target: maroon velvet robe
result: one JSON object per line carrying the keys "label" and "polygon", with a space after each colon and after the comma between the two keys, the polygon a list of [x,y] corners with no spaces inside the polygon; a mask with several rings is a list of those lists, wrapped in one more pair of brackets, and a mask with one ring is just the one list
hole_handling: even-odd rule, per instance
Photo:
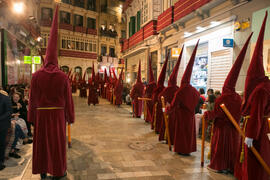
{"label": "maroon velvet robe", "polygon": [[[253,139],[253,145],[255,149],[256,149],[268,166],[270,166],[270,142],[267,136],[268,133],[270,133],[268,118],[270,117],[270,81],[266,78],[265,81],[256,86],[249,98],[247,107],[248,107],[250,115],[250,119],[247,120],[246,132],[246,136]],[[252,180],[256,179],[261,180],[269,180],[269,176],[262,166],[251,151],[245,144],[245,156],[244,161],[242,165],[242,169],[240,174],[239,164],[235,171],[235,175],[238,179],[245,180]]]}
{"label": "maroon velvet robe", "polygon": [[122,82],[118,82],[114,90],[114,94],[116,98],[115,103],[115,105],[121,105],[122,103],[122,98],[123,84]]}
{"label": "maroon velvet robe", "polygon": [[[74,109],[70,86],[68,78],[61,70],[49,72],[42,68],[42,69],[33,74],[32,78],[29,103],[29,113],[28,111],[29,122],[34,123],[33,153],[32,168],[33,174],[48,173],[52,174],[54,176],[63,176],[67,168],[66,159],[66,123],[74,123]],[[64,109],[45,109],[37,110],[42,107],[60,107]]]}
{"label": "maroon velvet robe", "polygon": [[136,83],[133,87],[131,91],[130,96],[132,98],[132,102],[134,106],[134,111],[135,117],[140,117],[142,112],[142,101],[137,99],[139,98],[137,97],[143,97],[144,86],[142,82],[138,82],[140,83]]}
{"label": "maroon velvet robe", "polygon": [[88,105],[92,104],[95,105],[99,103],[98,99],[98,95],[97,86],[95,83],[95,81],[91,81],[93,80],[89,81],[88,87],[89,87],[88,103]]}
{"label": "maroon velvet robe", "polygon": [[[151,122],[151,124],[153,124],[152,121],[153,121],[152,117],[154,105],[152,99],[151,101],[147,101],[147,115],[145,119],[146,122]],[[152,98],[152,96],[153,92],[156,87],[156,83],[155,82],[151,82],[147,85],[146,86],[145,93],[144,93],[146,98]],[[153,125],[152,128],[153,130]]]}
{"label": "maroon velvet robe", "polygon": [[[153,109],[155,105],[157,102],[157,108],[153,110],[152,119],[153,119],[152,123],[152,127],[153,126],[155,127],[155,131],[156,133],[160,133],[161,125],[161,121],[162,123],[164,116],[163,118],[162,106],[161,102],[158,100],[158,96],[162,91],[164,88],[163,84],[162,86],[157,86],[157,87],[154,91],[152,97],[153,105]],[[154,122],[155,120],[155,115],[156,117],[156,122]]]}
{"label": "maroon velvet robe", "polygon": [[193,87],[189,84],[182,84],[175,94],[174,98],[171,105],[169,109],[169,111],[174,111],[176,115],[175,118],[175,128],[174,151],[178,153],[188,154],[196,151],[196,138],[195,117],[194,119],[195,112],[195,108],[199,100],[200,95],[198,91]]}
{"label": "maroon velvet robe", "polygon": [[85,98],[87,97],[87,85],[84,80],[81,80],[80,85],[80,92],[79,96]]}
{"label": "maroon velvet robe", "polygon": [[[165,104],[168,102],[170,105],[174,97],[175,92],[180,88],[177,86],[169,86],[164,89],[163,90],[159,95],[159,100],[161,104],[161,96],[165,97],[164,98]],[[175,143],[174,142],[175,124],[174,120],[175,118],[175,113],[173,112],[169,115],[168,122],[169,129],[171,144]],[[165,126],[164,117],[161,123],[161,130],[159,136],[159,141],[164,140],[165,130]]]}
{"label": "maroon velvet robe", "polygon": [[240,139],[239,133],[237,131],[234,126],[220,107],[221,104],[225,104],[228,109],[239,125],[241,114],[241,102],[242,104],[241,98],[236,92],[232,91],[226,90],[226,93],[222,93],[222,94],[215,102],[215,107],[213,111],[207,113],[207,119],[213,119],[214,123],[213,134],[211,142],[211,159],[209,167],[216,170],[228,170],[233,172],[235,164],[237,160],[236,158],[237,154],[237,147],[239,147]]}

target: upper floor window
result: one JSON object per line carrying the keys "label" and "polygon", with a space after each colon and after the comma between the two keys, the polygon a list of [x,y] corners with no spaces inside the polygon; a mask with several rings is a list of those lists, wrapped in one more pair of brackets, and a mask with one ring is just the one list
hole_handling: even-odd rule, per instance
{"label": "upper floor window", "polygon": [[77,15],[75,13],[74,18],[74,25],[77,26],[83,26],[83,16]]}
{"label": "upper floor window", "polygon": [[149,13],[149,9],[147,0],[143,0],[142,3],[142,22],[141,20],[142,24],[143,24],[148,21],[149,15],[148,17]]}
{"label": "upper floor window", "polygon": [[114,47],[110,47],[109,52],[109,56],[114,57],[115,57],[115,48]]}
{"label": "upper floor window", "polygon": [[41,19],[44,20],[52,20],[52,9],[50,8],[42,8],[41,11]]}
{"label": "upper floor window", "polygon": [[70,13],[64,11],[60,11],[60,23],[70,24]]}
{"label": "upper floor window", "polygon": [[84,8],[85,7],[84,0],[75,0],[73,5],[79,7]]}
{"label": "upper floor window", "polygon": [[121,38],[125,39],[126,37],[126,31],[125,30],[121,30]]}
{"label": "upper floor window", "polygon": [[89,10],[96,11],[96,0],[88,0],[87,3],[87,9]]}
{"label": "upper floor window", "polygon": [[107,46],[105,45],[101,45],[101,54],[102,56],[106,56],[107,52]]}
{"label": "upper floor window", "polygon": [[71,0],[61,0],[61,2],[69,4],[71,4]]}
{"label": "upper floor window", "polygon": [[96,29],[96,19],[91,18],[87,18],[87,28],[94,29]]}

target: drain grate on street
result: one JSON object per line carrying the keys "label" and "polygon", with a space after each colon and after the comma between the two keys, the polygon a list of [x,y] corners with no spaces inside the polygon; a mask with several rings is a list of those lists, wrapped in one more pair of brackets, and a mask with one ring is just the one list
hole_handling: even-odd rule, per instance
{"label": "drain grate on street", "polygon": [[155,147],[151,144],[147,143],[143,141],[136,141],[134,142],[133,142],[128,145],[129,147],[130,148],[134,150],[143,151],[149,151],[153,149]]}

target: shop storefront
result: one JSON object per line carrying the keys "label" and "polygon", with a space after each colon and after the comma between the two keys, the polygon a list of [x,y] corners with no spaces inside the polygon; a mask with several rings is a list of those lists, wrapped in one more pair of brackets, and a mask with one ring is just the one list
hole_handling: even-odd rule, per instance
{"label": "shop storefront", "polygon": [[1,30],[1,76],[1,82],[3,86],[7,85],[7,84],[11,85],[12,84],[29,84],[31,80],[31,74],[35,72],[36,70],[40,68],[41,64],[41,58],[38,56],[33,56],[38,53],[36,52],[35,52],[34,48],[29,47],[20,41],[13,35],[7,31],[5,30]]}
{"label": "shop storefront", "polygon": [[127,70],[126,75],[126,82],[132,84],[136,82],[138,69],[139,65],[139,60],[141,60],[141,75],[142,81],[146,81],[147,74],[147,70],[146,66],[147,64],[146,59],[148,60],[146,53],[146,50],[143,50],[143,51],[135,53],[131,56],[131,55],[127,57],[127,62],[126,66]]}
{"label": "shop storefront", "polygon": [[[195,35],[185,39],[185,49],[184,53],[185,65],[186,66],[188,62],[196,43],[199,38],[201,43],[199,44],[194,65],[191,79],[191,83],[196,89],[203,88],[206,90],[210,88],[217,90],[221,90],[226,77],[232,66],[233,60],[233,22],[229,20],[229,22]],[[229,43],[227,45],[223,43]]]}

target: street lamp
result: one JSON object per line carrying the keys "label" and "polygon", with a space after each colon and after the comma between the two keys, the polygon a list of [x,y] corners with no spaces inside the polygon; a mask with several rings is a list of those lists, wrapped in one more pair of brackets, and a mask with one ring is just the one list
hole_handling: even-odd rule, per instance
{"label": "street lamp", "polygon": [[22,2],[14,2],[13,5],[13,12],[17,14],[22,14],[24,9],[24,3]]}

